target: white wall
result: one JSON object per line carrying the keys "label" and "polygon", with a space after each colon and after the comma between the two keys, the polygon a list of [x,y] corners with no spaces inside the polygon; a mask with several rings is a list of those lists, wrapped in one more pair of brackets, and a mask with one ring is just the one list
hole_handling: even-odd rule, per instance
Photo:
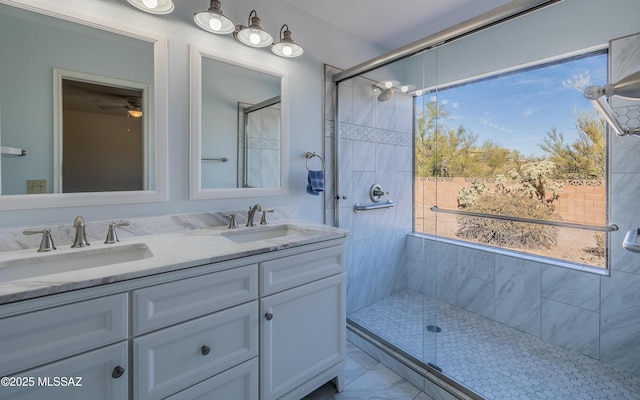
{"label": "white wall", "polygon": [[[144,13],[130,6],[123,0],[65,0],[64,5],[88,14],[92,14],[150,31],[165,34],[169,40],[169,128],[169,201],[157,203],[47,209],[22,211],[0,211],[0,228],[72,222],[75,215],[81,214],[89,220],[101,220],[204,211],[238,209],[259,202],[268,207],[281,206],[298,207],[300,217],[319,222],[323,221],[323,199],[307,195],[304,190],[306,185],[305,151],[323,152],[323,64],[327,63],[344,68],[364,61],[382,53],[376,47],[313,17],[275,2],[264,4],[255,1],[241,0],[222,4],[224,13],[238,23],[245,23],[250,11],[256,9],[262,21],[263,27],[276,37],[282,24],[288,24],[294,39],[305,48],[304,56],[294,59],[285,59],[275,56],[267,49],[257,50],[238,45],[231,36],[217,36],[199,29],[193,22],[193,13],[208,8],[209,2],[205,0],[174,0],[176,8],[172,14],[159,16]],[[227,53],[237,58],[255,60],[288,71],[290,75],[290,155],[289,195],[280,197],[189,201],[189,43]],[[55,0],[43,0],[49,3],[60,3]]]}

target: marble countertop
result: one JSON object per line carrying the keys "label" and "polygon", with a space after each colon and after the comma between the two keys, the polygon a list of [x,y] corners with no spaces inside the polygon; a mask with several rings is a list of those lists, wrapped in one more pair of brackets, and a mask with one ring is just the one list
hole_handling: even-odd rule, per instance
{"label": "marble countertop", "polygon": [[[0,252],[0,304],[7,303],[84,288],[112,283],[195,266],[225,261],[304,245],[318,242],[346,237],[349,232],[329,226],[300,220],[280,220],[269,225],[249,227],[242,226],[232,231],[226,227],[215,227],[162,234],[149,235],[126,238],[115,244],[92,243],[86,248],[72,248],[68,245],[60,246],[54,252],[40,253],[33,249]],[[50,274],[44,274],[34,277],[13,280],[3,277],[3,266],[21,264],[29,267],[43,261],[53,255],[58,258],[73,257],[83,252],[99,252],[104,249],[144,243],[151,253],[151,257],[125,262]],[[257,240],[245,243],[237,243],[223,236],[226,232],[258,231],[275,228],[282,225],[292,226],[296,231],[286,236]]]}

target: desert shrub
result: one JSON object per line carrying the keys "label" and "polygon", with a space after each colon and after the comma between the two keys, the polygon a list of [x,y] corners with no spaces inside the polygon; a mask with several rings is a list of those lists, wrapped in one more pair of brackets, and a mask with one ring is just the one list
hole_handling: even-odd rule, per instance
{"label": "desert shrub", "polygon": [[[478,217],[457,216],[458,228],[456,234],[460,238],[503,247],[532,249],[539,248],[552,248],[557,242],[557,228],[550,226]],[[483,195],[476,204],[467,208],[467,211],[490,214],[517,216],[540,219],[552,219],[554,215],[551,210],[535,198],[523,196],[506,196],[493,193]]]}
{"label": "desert shrub", "polygon": [[[553,172],[554,164],[548,161],[539,161],[525,164],[519,170],[513,169],[508,172],[507,176],[498,174],[494,190],[489,188],[482,182],[474,181],[469,188],[462,188],[458,194],[458,205],[467,211],[488,214],[547,220],[558,220],[557,215],[554,210],[553,201],[557,199],[562,190],[562,185],[552,181],[547,177]],[[498,246],[527,249],[544,248],[552,248],[557,242],[557,229],[552,226],[526,223],[479,217],[459,216],[456,235],[461,238]]]}
{"label": "desert shrub", "polygon": [[601,232],[596,232],[593,236],[596,246],[584,249],[586,252],[591,253],[599,257],[604,257],[606,253],[605,252],[605,234]]}

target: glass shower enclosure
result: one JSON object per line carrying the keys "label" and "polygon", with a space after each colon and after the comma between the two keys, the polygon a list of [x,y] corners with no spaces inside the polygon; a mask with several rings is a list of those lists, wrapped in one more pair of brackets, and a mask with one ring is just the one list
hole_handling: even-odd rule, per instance
{"label": "glass shower enclosure", "polygon": [[[462,34],[417,50],[412,54],[368,69],[355,66],[351,75],[333,67],[326,66],[325,155],[331,161],[325,192],[327,222],[351,231],[347,246],[347,310],[349,339],[435,398],[539,399],[554,398],[640,398],[640,300],[632,282],[640,283],[639,263],[615,244],[640,221],[634,214],[617,209],[633,191],[617,189],[619,183],[640,189],[640,163],[629,176],[629,165],[618,162],[612,150],[629,147],[640,150],[638,138],[607,138],[608,219],[620,226],[620,232],[602,234],[608,244],[605,268],[595,268],[572,262],[559,262],[550,257],[507,250],[461,240],[445,232],[459,220],[457,215],[434,211],[455,207],[456,194],[447,192],[452,180],[445,164],[425,165],[425,152],[442,155],[438,140],[427,143],[428,135],[463,112],[461,100],[444,96],[444,89],[589,52],[608,50],[610,73],[617,70],[617,54],[629,54],[629,46],[638,46],[637,39],[631,40],[626,36],[640,31],[640,23],[627,16],[640,14],[640,5],[630,0],[616,0],[606,7],[596,1],[567,0]],[[626,22],[624,29],[601,28],[596,35],[583,21],[595,19],[604,12]],[[624,42],[609,41],[624,36]],[[624,76],[634,71],[619,71]]]}

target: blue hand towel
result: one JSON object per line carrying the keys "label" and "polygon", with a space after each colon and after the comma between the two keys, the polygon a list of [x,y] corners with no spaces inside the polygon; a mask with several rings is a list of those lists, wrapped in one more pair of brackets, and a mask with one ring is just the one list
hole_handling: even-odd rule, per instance
{"label": "blue hand towel", "polygon": [[324,175],[322,170],[318,171],[314,171],[308,170],[308,183],[306,189],[307,193],[309,194],[318,196],[320,192],[324,191]]}

